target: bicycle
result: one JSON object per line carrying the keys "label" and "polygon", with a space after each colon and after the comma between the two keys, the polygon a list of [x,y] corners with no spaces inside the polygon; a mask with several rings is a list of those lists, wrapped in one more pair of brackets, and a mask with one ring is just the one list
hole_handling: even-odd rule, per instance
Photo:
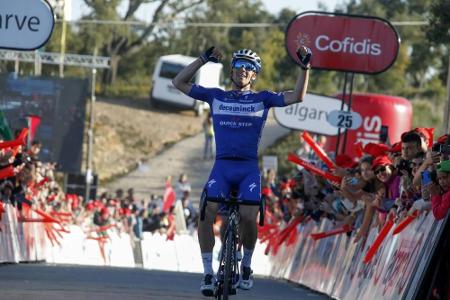
{"label": "bicycle", "polygon": [[[240,219],[239,208],[240,205],[256,205],[256,204],[245,203],[239,200],[237,196],[237,191],[230,192],[230,198],[222,201],[219,200],[211,202],[220,202],[224,203],[228,213],[226,230],[222,237],[222,244],[219,257],[219,268],[217,272],[217,277],[215,294],[215,298],[219,300],[228,300],[230,295],[236,295],[236,288],[232,285],[237,284],[240,275],[239,270],[238,259],[236,254],[240,240],[239,235],[239,223]],[[257,205],[259,205],[259,225],[264,226],[265,201],[261,201]],[[202,221],[205,219],[205,211],[208,200],[205,199],[201,204],[201,208],[200,217]]]}

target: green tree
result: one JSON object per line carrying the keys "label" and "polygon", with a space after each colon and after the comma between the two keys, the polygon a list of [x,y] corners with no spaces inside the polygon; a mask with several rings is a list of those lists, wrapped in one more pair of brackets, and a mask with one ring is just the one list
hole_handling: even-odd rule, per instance
{"label": "green tree", "polygon": [[83,34],[98,47],[101,54],[111,58],[111,69],[106,71],[103,80],[106,83],[113,83],[116,79],[120,61],[125,55],[136,53],[141,49],[152,35],[156,35],[160,29],[158,23],[168,23],[172,22],[186,11],[194,8],[205,0],[129,0],[124,14],[120,16],[118,8],[124,1],[120,0],[109,0],[107,5],[101,0],[84,0],[85,4],[91,9],[91,13],[84,19],[108,20],[129,21],[138,20],[135,16],[137,11],[142,5],[147,4],[154,3],[156,8],[153,14],[149,19],[149,24],[142,28],[129,28],[125,26],[118,26],[101,28],[91,27],[85,30]]}
{"label": "green tree", "polygon": [[[426,29],[427,36],[429,40],[433,43],[438,45],[441,44],[446,47],[447,55],[447,62],[448,66],[447,73],[447,104],[445,108],[444,115],[444,132],[447,132],[449,123],[450,87],[450,50],[448,46],[450,43],[450,2],[447,0],[436,0],[431,7],[429,20],[429,24]],[[443,64],[444,69],[446,64]]]}

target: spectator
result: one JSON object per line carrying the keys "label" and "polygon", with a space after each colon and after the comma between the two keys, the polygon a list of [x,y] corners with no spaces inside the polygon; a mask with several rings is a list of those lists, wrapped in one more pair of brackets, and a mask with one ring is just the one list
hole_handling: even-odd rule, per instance
{"label": "spectator", "polygon": [[204,147],[204,153],[203,158],[206,159],[212,159],[214,156],[214,131],[211,113],[212,112],[208,112],[202,125],[203,125],[203,129],[205,138]]}
{"label": "spectator", "polygon": [[400,195],[400,176],[398,176],[397,171],[392,164],[392,161],[386,156],[381,156],[374,159],[372,163],[372,168],[374,171],[374,173],[378,180],[385,184],[385,188],[384,199],[377,198],[374,204],[375,208],[378,209],[379,213],[380,221],[383,223],[388,212],[394,213],[396,212],[390,209],[395,209],[395,201]]}
{"label": "spectator", "polygon": [[183,196],[184,192],[191,192],[191,186],[188,180],[188,177],[186,173],[181,173],[175,187],[176,199],[177,200],[181,200]]}
{"label": "spectator", "polygon": [[30,149],[28,153],[32,161],[38,161],[39,159],[39,154],[41,150],[42,146],[42,144],[40,141],[34,140],[31,144],[31,145]]}
{"label": "spectator", "polygon": [[143,210],[137,210],[133,213],[135,213],[135,222],[133,228],[134,235],[136,239],[141,240],[143,237],[142,232],[143,234],[144,219],[146,210],[142,209]]}
{"label": "spectator", "polygon": [[439,185],[431,183],[430,187],[432,210],[434,217],[438,220],[444,219],[449,211],[450,205],[450,160],[446,160],[439,164],[437,170],[437,178]]}
{"label": "spectator", "polygon": [[424,152],[424,150],[422,146],[422,140],[420,135],[415,131],[410,131],[403,134],[402,133],[401,140],[402,143],[401,148],[401,156],[403,160],[407,160],[409,161],[416,157],[419,152]]}
{"label": "spectator", "polygon": [[186,227],[192,229],[196,226],[197,222],[197,215],[198,215],[196,210],[192,204],[190,200],[190,195],[189,191],[184,191],[181,201],[182,201],[182,203],[184,215],[186,222]]}

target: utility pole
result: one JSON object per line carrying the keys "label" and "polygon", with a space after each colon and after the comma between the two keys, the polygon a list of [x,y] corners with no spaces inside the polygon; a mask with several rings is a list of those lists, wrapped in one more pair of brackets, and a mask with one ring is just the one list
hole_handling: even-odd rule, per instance
{"label": "utility pole", "polygon": [[64,78],[64,59],[66,47],[66,34],[67,26],[65,12],[65,0],[60,0],[58,4],[58,6],[60,9],[60,13],[62,21],[61,45],[61,49],[60,51],[61,57],[61,61],[59,67],[59,74],[60,78]]}
{"label": "utility pole", "polygon": [[93,167],[92,165],[93,157],[94,129],[94,111],[96,98],[95,94],[96,78],[97,69],[93,67],[91,78],[91,91],[90,112],[90,116],[88,132],[87,156],[86,173],[86,181],[85,202],[89,201],[90,195],[91,184],[93,183]]}
{"label": "utility pole", "polygon": [[447,101],[445,107],[444,113],[444,117],[443,128],[444,134],[447,134],[449,129],[449,125],[450,103],[450,53],[449,55],[449,59],[447,77]]}

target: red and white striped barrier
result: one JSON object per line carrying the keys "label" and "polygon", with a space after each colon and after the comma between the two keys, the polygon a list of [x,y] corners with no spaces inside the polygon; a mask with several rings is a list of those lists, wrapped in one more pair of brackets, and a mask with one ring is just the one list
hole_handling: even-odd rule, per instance
{"label": "red and white striped barrier", "polygon": [[[287,242],[277,243],[278,249],[268,255],[264,254],[266,245],[258,242],[254,253],[252,266],[255,274],[285,279],[301,284],[339,299],[411,299],[414,295],[414,289],[426,267],[426,262],[439,238],[442,221],[436,221],[431,213],[423,213],[386,229],[387,234],[374,252],[372,258],[365,263],[364,259],[379,235],[378,230],[372,228],[366,241],[355,242],[345,234],[348,228],[337,229],[330,221],[324,220],[319,224],[312,221],[296,223],[296,229],[289,232],[297,232],[296,239],[285,238]],[[0,232],[0,262],[45,261],[52,263],[135,267],[132,244],[133,242],[128,234],[120,233],[115,227],[107,228],[104,237],[84,232],[81,227],[73,225],[58,229],[58,224],[32,221],[43,215],[33,211],[22,211],[23,216],[19,220],[29,222],[18,222],[17,209],[10,205],[5,205],[1,211]],[[174,240],[168,240],[166,235],[144,233],[144,239],[140,242],[144,268],[188,272],[202,272],[201,256],[196,235],[175,235]],[[216,239],[214,268],[217,269],[217,259],[221,240]],[[310,235],[319,232],[326,237],[314,240]],[[53,234],[48,234],[48,224],[55,225]]]}
{"label": "red and white striped barrier", "polygon": [[311,233],[329,231],[335,227],[328,220],[324,220],[318,225],[312,222],[307,223],[299,228],[299,237],[295,245],[282,245],[276,254],[271,256],[271,262],[272,266],[271,275],[276,278],[286,279],[301,284],[339,299],[413,299],[415,287],[426,266],[425,262],[431,254],[433,247],[437,242],[440,229],[442,222],[435,221],[432,213],[416,216],[407,222],[409,226],[402,225],[402,229],[394,235],[391,225],[384,240],[373,254],[373,258],[364,264],[364,258],[378,236],[378,229],[371,229],[366,242],[355,242],[345,234],[334,235],[323,239],[315,240],[310,237]]}

